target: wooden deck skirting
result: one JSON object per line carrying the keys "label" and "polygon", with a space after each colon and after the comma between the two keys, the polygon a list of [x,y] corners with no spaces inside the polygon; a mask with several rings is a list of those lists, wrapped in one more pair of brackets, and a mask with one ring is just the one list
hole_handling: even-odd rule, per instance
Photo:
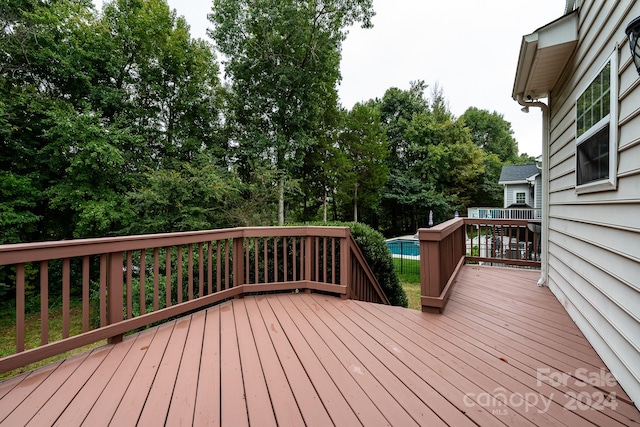
{"label": "wooden deck skirting", "polygon": [[[529,225],[540,221],[509,219],[483,219],[455,218],[436,226],[418,231],[418,237],[420,242],[421,298],[422,311],[439,313],[443,311],[461,268],[467,262],[483,262],[539,268],[541,264],[540,257],[539,231]],[[468,236],[475,236],[476,246],[472,238],[468,244]]]}
{"label": "wooden deck skirting", "polygon": [[[330,292],[348,298],[388,304],[388,301],[347,227],[300,227],[261,227],[164,234],[9,245],[0,245],[0,268],[14,268],[16,280],[16,353],[0,360],[0,372],[5,372],[105,338],[114,343],[121,341],[124,333],[222,301],[250,293],[295,290]],[[41,346],[25,350],[24,334],[25,310],[25,289],[35,281],[40,287],[41,309]],[[49,343],[49,294],[53,275],[62,281],[62,340]],[[82,288],[82,332],[71,336],[70,293],[72,288]],[[90,291],[99,292],[99,302],[90,300]],[[95,320],[89,317],[92,311],[100,313]],[[25,275],[25,266],[29,266],[30,275]],[[92,327],[96,320],[100,326]]]}
{"label": "wooden deck skirting", "polygon": [[0,383],[0,426],[30,425],[89,426],[227,425],[366,426],[543,426],[639,426],[640,414],[548,288],[536,287],[537,273],[520,269],[465,266],[460,269],[455,288],[451,291],[446,312],[438,315],[378,304],[373,304],[318,294],[274,294],[234,299],[130,336],[117,344],[110,344]]}

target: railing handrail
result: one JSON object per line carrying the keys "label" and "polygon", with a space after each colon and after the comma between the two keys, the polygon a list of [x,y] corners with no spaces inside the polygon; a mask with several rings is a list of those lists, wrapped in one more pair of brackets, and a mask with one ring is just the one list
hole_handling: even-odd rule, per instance
{"label": "railing handrail", "polygon": [[501,207],[484,207],[480,206],[482,207],[471,207],[466,209],[471,210],[538,210],[542,208],[528,207],[530,208],[524,207],[516,207],[508,208],[510,207],[505,208]]}
{"label": "railing handrail", "polygon": [[373,273],[360,248],[352,235],[349,233],[348,239],[349,241],[349,246],[352,252],[355,256],[358,261],[364,268],[365,273],[372,284],[378,296],[383,302],[385,304],[389,306],[390,302],[387,297],[377,279]]}
{"label": "railing handrail", "polygon": [[[524,207],[509,207],[505,208],[497,207],[471,207],[467,209],[467,214],[469,218],[475,218],[486,219],[495,218],[494,215],[498,218],[529,219],[540,219],[542,216],[542,208],[536,207],[532,207],[528,208]],[[490,214],[490,218],[487,218],[487,214]]]}
{"label": "railing handrail", "polygon": [[[158,247],[185,245],[211,240],[221,240],[239,238],[300,236],[327,237],[346,237],[349,232],[349,227],[317,226],[283,226],[281,227],[243,227],[200,231],[121,236],[100,238],[77,239],[0,245],[0,265],[6,265],[47,260],[53,258],[57,259],[114,252],[136,250]],[[49,256],[51,249],[56,251],[56,257]],[[95,247],[100,247],[99,252]]]}

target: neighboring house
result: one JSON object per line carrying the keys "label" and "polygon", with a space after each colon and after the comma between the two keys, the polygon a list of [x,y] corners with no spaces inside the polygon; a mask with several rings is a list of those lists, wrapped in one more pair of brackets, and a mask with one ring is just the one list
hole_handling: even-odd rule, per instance
{"label": "neighboring house", "polygon": [[525,165],[513,165],[503,166],[499,180],[499,184],[504,186],[504,208],[534,208],[539,209],[542,205],[542,180],[540,171],[536,164],[527,164]]}
{"label": "neighboring house", "polygon": [[628,38],[625,33],[627,25],[640,16],[640,2],[633,0],[604,1],[598,0],[567,1],[565,16],[523,37],[512,96],[522,105],[541,108],[543,112],[543,250],[542,281],[549,286],[637,406],[640,401],[640,78],[631,58]]}

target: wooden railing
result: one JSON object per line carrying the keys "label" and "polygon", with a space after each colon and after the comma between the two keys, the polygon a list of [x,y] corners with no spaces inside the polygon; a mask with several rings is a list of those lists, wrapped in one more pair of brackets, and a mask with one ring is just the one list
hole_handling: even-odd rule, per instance
{"label": "wooden railing", "polygon": [[541,264],[541,222],[534,220],[483,219],[485,220],[465,218],[466,256],[467,261],[539,268]]}
{"label": "wooden railing", "polygon": [[428,229],[419,229],[418,234],[420,242],[421,297],[422,310],[427,312],[439,312],[443,309],[452,287],[456,275],[465,260],[464,219],[456,218]]}
{"label": "wooden railing", "polygon": [[506,208],[484,207],[475,207],[471,208],[468,208],[467,213],[468,218],[475,219],[513,219],[538,220],[542,218],[542,209],[538,208]]}
{"label": "wooden railing", "polygon": [[420,229],[418,233],[420,243],[421,297],[422,310],[426,312],[442,312],[449,296],[459,270],[465,262],[540,268],[541,264],[541,230],[540,221],[532,220],[456,218],[428,229]]}
{"label": "wooden railing", "polygon": [[[121,340],[124,333],[234,297],[257,292],[288,291],[322,291],[368,302],[389,303],[347,228],[343,227],[302,227],[241,228],[207,231],[8,245],[0,245],[0,276],[15,278],[16,344],[15,353],[0,359],[0,373],[104,339],[114,342]],[[25,303],[28,292],[40,298],[40,344],[30,348],[25,344]],[[61,303],[61,331],[49,331],[52,301],[49,294],[58,296]],[[72,301],[78,301],[80,316],[72,316]]]}

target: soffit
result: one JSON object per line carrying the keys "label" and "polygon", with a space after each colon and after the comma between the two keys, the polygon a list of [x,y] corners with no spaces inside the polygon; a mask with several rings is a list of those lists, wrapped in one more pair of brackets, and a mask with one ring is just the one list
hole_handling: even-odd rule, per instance
{"label": "soffit", "polygon": [[568,14],[528,35],[523,36],[512,95],[515,100],[520,96],[524,99],[538,99],[547,97],[556,84],[569,61],[578,42],[578,14],[576,10]]}

